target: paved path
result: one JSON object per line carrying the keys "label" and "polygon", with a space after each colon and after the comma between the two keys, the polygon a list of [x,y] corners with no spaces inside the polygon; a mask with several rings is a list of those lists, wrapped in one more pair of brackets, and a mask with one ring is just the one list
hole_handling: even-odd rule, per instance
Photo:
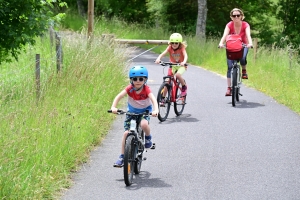
{"label": "paved path", "polygon": [[[242,86],[241,91],[243,95],[236,107],[232,107],[230,97],[225,97],[226,81],[224,77],[195,66],[190,65],[184,76],[187,81],[188,89],[187,104],[183,115],[176,117],[172,106],[168,120],[160,124],[157,118],[151,118],[151,127],[156,149],[146,153],[147,161],[143,162],[141,174],[135,177],[133,186],[125,187],[123,176],[123,171],[112,167],[120,152],[120,141],[123,130],[123,124],[124,116],[118,116],[105,140],[91,155],[91,159],[74,178],[74,185],[62,196],[62,200],[73,200],[148,199],[155,200],[168,199],[177,200],[186,199],[190,200],[213,199],[234,199],[239,200],[276,199],[281,200],[300,199],[300,117],[284,106],[279,104],[273,99],[253,89]],[[143,65],[147,67],[150,75],[148,83],[155,95],[162,81],[163,67],[153,63],[157,56],[152,53],[148,53],[134,60],[133,65]]]}

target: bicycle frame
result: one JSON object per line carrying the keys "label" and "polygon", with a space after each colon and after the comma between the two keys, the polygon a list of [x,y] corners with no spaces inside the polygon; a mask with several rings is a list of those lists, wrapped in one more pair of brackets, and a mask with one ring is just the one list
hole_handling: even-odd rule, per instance
{"label": "bicycle frame", "polygon": [[163,77],[164,82],[165,82],[169,83],[171,87],[171,91],[170,102],[176,102],[176,90],[178,87],[181,91],[181,88],[179,86],[179,82],[177,82],[177,79],[175,75],[173,74],[172,69],[172,65],[170,65],[169,64],[168,75]]}
{"label": "bicycle frame", "polygon": [[[130,124],[130,129],[128,135],[127,133],[127,137],[131,135],[134,135],[135,141],[135,148],[136,146],[134,157],[135,158],[137,157],[138,151],[139,150],[138,147],[140,146],[142,147],[141,152],[144,152],[145,148],[144,149],[145,141],[145,134],[142,135],[142,130],[139,123],[135,122],[138,120],[134,119],[131,119]],[[141,144],[143,145],[139,145],[139,143]],[[139,153],[139,155],[141,154],[143,153]]]}

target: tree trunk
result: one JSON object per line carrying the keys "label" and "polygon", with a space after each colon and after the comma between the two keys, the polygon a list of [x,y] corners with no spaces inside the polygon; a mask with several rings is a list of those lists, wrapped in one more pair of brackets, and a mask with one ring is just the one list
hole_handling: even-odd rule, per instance
{"label": "tree trunk", "polygon": [[196,33],[196,37],[204,39],[206,38],[205,34],[206,28],[207,8],[207,0],[198,0],[198,13],[197,20]]}
{"label": "tree trunk", "polygon": [[78,10],[78,14],[83,17],[85,17],[86,16],[86,12],[85,12],[82,0],[77,0]]}

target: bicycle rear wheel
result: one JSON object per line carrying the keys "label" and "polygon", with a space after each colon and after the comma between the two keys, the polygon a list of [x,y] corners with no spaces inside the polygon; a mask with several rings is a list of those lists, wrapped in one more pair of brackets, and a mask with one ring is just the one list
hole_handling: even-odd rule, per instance
{"label": "bicycle rear wheel", "polygon": [[[159,105],[159,110],[158,119],[162,122],[166,120],[168,116],[170,109],[171,102],[170,101],[170,87],[169,83],[163,82],[158,91],[157,99],[158,107]],[[165,90],[167,90],[165,96],[163,96]]]}
{"label": "bicycle rear wheel", "polygon": [[232,77],[232,106],[235,106],[236,104],[237,97],[238,93],[237,84],[237,68],[233,68],[232,75],[231,79]]}
{"label": "bicycle rear wheel", "polygon": [[144,132],[140,127],[139,130],[140,134],[139,134],[141,137],[141,141],[142,139],[143,143],[140,143],[139,141],[138,146],[138,152],[137,159],[134,164],[135,165],[134,170],[135,174],[139,174],[140,172],[143,159],[144,146]]}
{"label": "bicycle rear wheel", "polygon": [[181,90],[182,86],[180,82],[177,80],[176,79],[178,86],[176,90],[176,95],[174,105],[174,111],[177,116],[181,115],[184,109],[186,102],[186,96],[182,97],[181,94]]}
{"label": "bicycle rear wheel", "polygon": [[129,135],[126,140],[125,146],[124,159],[124,168],[123,166],[124,172],[124,181],[127,186],[130,186],[132,183],[134,170],[135,164],[134,166],[135,161],[134,154],[135,149],[134,140],[134,135]]}

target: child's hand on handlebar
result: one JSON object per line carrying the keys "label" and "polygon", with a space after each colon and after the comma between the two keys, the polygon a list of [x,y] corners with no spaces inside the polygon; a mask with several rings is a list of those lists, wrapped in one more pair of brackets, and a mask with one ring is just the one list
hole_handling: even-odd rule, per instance
{"label": "child's hand on handlebar", "polygon": [[112,113],[117,114],[118,109],[115,107],[111,107],[111,109]]}
{"label": "child's hand on handlebar", "polygon": [[160,62],[160,59],[156,59],[155,62],[156,64],[160,64],[161,60]]}
{"label": "child's hand on handlebar", "polygon": [[152,110],[152,115],[153,117],[157,117],[158,113],[157,109],[156,111],[155,109],[153,112]]}

